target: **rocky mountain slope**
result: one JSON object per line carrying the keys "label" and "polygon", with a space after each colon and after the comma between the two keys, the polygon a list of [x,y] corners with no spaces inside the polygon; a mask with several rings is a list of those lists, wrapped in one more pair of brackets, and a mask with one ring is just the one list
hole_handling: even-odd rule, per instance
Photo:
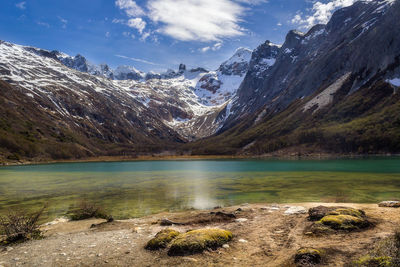
{"label": "rocky mountain slope", "polygon": [[[50,153],[50,158],[85,157],[83,156],[136,154],[173,149],[179,143],[211,135],[219,128],[223,120],[216,121],[216,117],[225,106],[241,83],[247,70],[251,51],[241,49],[217,71],[209,72],[201,68],[189,70],[182,64],[178,70],[159,75],[140,75],[149,79],[136,79],[133,72],[134,68],[122,67],[112,70],[105,65],[98,67],[88,64],[85,58],[79,55],[72,58],[59,52],[21,46],[0,41],[0,62],[1,98],[4,104],[1,108],[2,132],[2,156],[11,158],[40,156],[44,157]],[[57,149],[50,152],[44,151],[41,147],[60,142],[68,144],[70,152],[65,154]],[[103,143],[116,148],[104,150]]]}
{"label": "rocky mountain slope", "polygon": [[[249,70],[229,109],[229,117],[217,136],[195,144],[195,153],[217,153],[262,154],[284,149],[295,148],[294,152],[317,151],[344,153],[379,153],[400,151],[399,98],[398,91],[400,72],[400,23],[397,18],[400,14],[400,1],[390,0],[378,0],[374,1],[360,1],[349,7],[337,10],[327,25],[316,25],[306,33],[292,31],[288,33],[285,43],[280,47],[272,46],[268,41],[256,49],[252,56]],[[272,63],[261,71],[258,62],[266,60]]]}
{"label": "rocky mountain slope", "polygon": [[[281,111],[294,101],[309,96],[317,91],[323,91],[338,81],[337,90],[347,80],[352,83],[350,93],[357,91],[360,87],[375,79],[386,79],[394,77],[399,73],[399,69],[393,69],[398,63],[400,42],[398,14],[400,2],[395,0],[375,0],[371,1],[358,1],[353,5],[336,11],[327,25],[315,25],[306,33],[291,30],[287,35],[284,44],[279,48],[272,46],[267,42],[256,49],[252,56],[250,68],[243,83],[240,87],[236,98],[230,110],[230,122],[236,121],[242,117],[262,109],[267,110]],[[264,61],[270,63],[260,71],[259,62]]]}

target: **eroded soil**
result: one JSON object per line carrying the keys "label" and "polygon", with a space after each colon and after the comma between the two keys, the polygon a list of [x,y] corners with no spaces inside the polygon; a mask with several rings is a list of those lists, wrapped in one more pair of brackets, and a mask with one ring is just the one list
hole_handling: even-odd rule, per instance
{"label": "eroded soil", "polygon": [[[41,240],[35,240],[6,248],[0,248],[0,266],[228,266],[293,266],[294,255],[299,248],[310,247],[324,250],[323,266],[343,266],[372,248],[374,243],[388,236],[400,226],[400,213],[398,209],[379,207],[375,204],[353,204],[299,203],[287,205],[253,204],[203,211],[189,211],[177,213],[163,213],[142,218],[105,223],[101,220],[89,220],[74,222],[63,222],[43,227],[46,237]],[[193,229],[216,227],[232,231],[234,237],[228,247],[185,257],[169,257],[166,250],[148,251],[144,249],[145,244],[159,231],[167,227],[173,228],[181,232]],[[347,233],[339,233],[323,236],[304,235],[305,229],[312,223],[307,220],[307,214],[285,215],[288,206],[302,206],[307,209],[318,205],[351,207],[364,210],[375,226],[362,231]],[[163,226],[159,223],[165,218],[180,225]],[[234,214],[236,219],[229,215]],[[96,228],[91,226],[97,224]]]}

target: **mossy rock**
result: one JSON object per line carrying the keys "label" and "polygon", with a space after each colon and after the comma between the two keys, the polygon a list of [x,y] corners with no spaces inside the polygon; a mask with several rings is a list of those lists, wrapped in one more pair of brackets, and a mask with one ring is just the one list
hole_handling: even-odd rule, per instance
{"label": "mossy rock", "polygon": [[308,217],[310,221],[318,221],[331,212],[337,208],[334,207],[318,206],[316,207],[310,208],[308,212],[309,216],[310,217]]}
{"label": "mossy rock", "polygon": [[332,208],[321,206],[311,209],[309,219],[314,220],[321,217],[322,215],[327,214],[311,226],[310,231],[315,234],[326,234],[331,233],[337,230],[351,231],[361,229],[370,226],[370,222],[368,221],[364,211],[352,208],[348,208],[336,207]]}
{"label": "mossy rock", "polygon": [[362,257],[358,260],[354,262],[355,266],[364,267],[386,267],[395,266],[392,261],[392,257],[385,256],[377,257],[373,257],[368,255],[363,257]]}
{"label": "mossy rock", "polygon": [[365,213],[364,211],[352,208],[338,208],[328,213],[328,215],[348,215],[360,218],[365,218]]}
{"label": "mossy rock", "polygon": [[196,230],[193,230],[186,233],[180,235],[173,241],[167,255],[174,256],[178,256],[189,255],[197,253],[200,253],[206,249],[215,249],[230,241],[233,236],[231,232],[226,230],[218,229],[200,229]]}
{"label": "mossy rock", "polygon": [[318,221],[322,219],[324,217],[328,215],[349,215],[357,217],[364,218],[365,217],[365,213],[364,211],[352,208],[340,207],[336,207],[316,206],[318,207],[310,208],[309,211],[309,217],[308,217],[310,221]]}
{"label": "mossy rock", "polygon": [[180,235],[180,232],[169,228],[161,231],[157,233],[155,237],[153,239],[149,240],[145,247],[146,249],[151,250],[156,250],[167,247],[168,244],[175,238]]}
{"label": "mossy rock", "polygon": [[297,266],[306,266],[315,265],[320,263],[322,258],[322,254],[320,250],[315,249],[311,248],[303,248],[298,250],[295,256],[295,262]]}
{"label": "mossy rock", "polygon": [[319,222],[336,230],[353,230],[363,228],[369,226],[369,223],[366,219],[349,215],[328,215],[321,219]]}
{"label": "mossy rock", "polygon": [[318,235],[331,234],[335,232],[336,231],[329,226],[323,224],[319,221],[317,222],[315,222],[309,229],[309,231],[313,234]]}

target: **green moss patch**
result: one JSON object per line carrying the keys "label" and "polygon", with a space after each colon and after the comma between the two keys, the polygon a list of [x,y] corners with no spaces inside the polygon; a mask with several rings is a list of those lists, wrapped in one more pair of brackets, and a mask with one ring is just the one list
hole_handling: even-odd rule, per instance
{"label": "green moss patch", "polygon": [[233,237],[232,232],[220,229],[200,229],[198,230],[193,230],[186,233],[180,235],[173,241],[167,255],[174,256],[178,256],[189,255],[197,253],[200,253],[206,249],[215,249],[230,241]]}
{"label": "green moss patch", "polygon": [[349,215],[354,217],[363,218],[365,217],[365,213],[364,211],[352,208],[339,208],[334,210],[330,212],[329,211],[329,215]]}
{"label": "green moss patch", "polygon": [[356,266],[363,267],[373,267],[371,266],[378,267],[384,267],[395,266],[392,261],[392,257],[385,256],[379,257],[374,257],[367,255],[368,256],[364,256],[354,262],[355,267]]}
{"label": "green moss patch", "polygon": [[174,239],[181,234],[177,231],[169,228],[161,231],[157,233],[155,237],[149,241],[148,242],[145,247],[146,249],[151,250],[156,250],[167,247],[168,244]]}
{"label": "green moss patch", "polygon": [[324,225],[328,226],[336,230],[351,230],[361,228],[363,228],[369,225],[367,221],[365,219],[349,215],[328,215],[321,219],[320,222]]}
{"label": "green moss patch", "polygon": [[315,234],[331,233],[337,230],[350,231],[361,229],[365,228],[371,225],[366,216],[364,211],[356,209],[350,208],[339,208],[331,209],[326,207],[317,207],[319,212],[315,212],[312,214],[314,219],[324,215],[321,219],[315,222],[311,227],[311,232]]}

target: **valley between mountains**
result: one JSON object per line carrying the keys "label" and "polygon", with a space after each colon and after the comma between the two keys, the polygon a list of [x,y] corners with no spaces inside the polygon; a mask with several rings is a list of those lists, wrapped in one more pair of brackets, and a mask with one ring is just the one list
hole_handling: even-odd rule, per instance
{"label": "valley between mountains", "polygon": [[307,32],[289,31],[282,46],[266,41],[254,50],[240,48],[216,70],[211,71],[200,67],[189,69],[182,63],[177,70],[170,70],[164,73],[145,73],[124,65],[114,69],[106,65],[93,65],[81,55],[72,57],[58,51],[51,51],[0,41],[0,162],[71,160],[109,156],[114,157],[132,157],[152,155],[211,155],[256,156],[268,154],[284,155],[293,154],[299,155],[319,153],[334,154],[383,154],[400,152],[400,23],[400,1],[396,0],[357,1],[354,5],[336,11],[327,25],[316,25]]}

